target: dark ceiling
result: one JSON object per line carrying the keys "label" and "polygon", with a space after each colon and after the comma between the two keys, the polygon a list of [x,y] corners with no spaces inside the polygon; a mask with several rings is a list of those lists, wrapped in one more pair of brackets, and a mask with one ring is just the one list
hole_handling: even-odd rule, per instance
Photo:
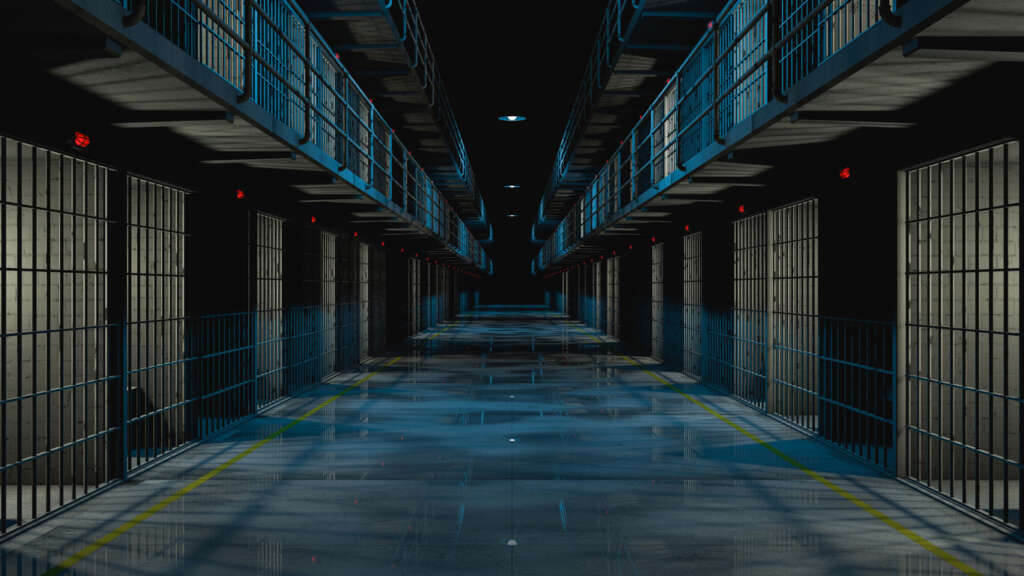
{"label": "dark ceiling", "polygon": [[[547,179],[606,6],[606,1],[519,0],[512,2],[465,0],[418,0],[420,9],[451,104],[464,138],[494,229],[494,243],[485,247],[495,262],[495,283],[508,287],[510,293],[524,288],[530,274],[530,260],[540,247],[530,243],[530,229]],[[529,121],[521,124],[500,123],[496,118],[504,113],[526,115]],[[503,189],[504,184],[520,184],[517,190]],[[527,293],[520,293],[516,299],[531,299]]]}

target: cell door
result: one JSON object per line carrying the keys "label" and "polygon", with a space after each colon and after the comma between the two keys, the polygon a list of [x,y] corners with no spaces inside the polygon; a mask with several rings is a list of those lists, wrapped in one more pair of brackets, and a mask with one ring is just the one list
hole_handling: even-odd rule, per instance
{"label": "cell door", "polygon": [[683,248],[682,269],[683,286],[682,333],[683,337],[682,348],[682,372],[700,380],[701,374],[702,349],[701,326],[702,304],[702,232],[696,232],[683,237]]}
{"label": "cell door", "polygon": [[663,294],[663,249],[664,245],[659,243],[652,246],[651,257],[651,356],[660,361],[663,357],[663,323],[664,317]]}
{"label": "cell door", "polygon": [[912,480],[1008,524],[1020,527],[1022,402],[1021,395],[1020,171],[1019,142],[1012,141],[977,149],[899,172],[900,216],[904,226],[901,295],[905,300],[900,324],[905,331],[904,362],[906,374],[900,417],[905,421],[900,471]]}

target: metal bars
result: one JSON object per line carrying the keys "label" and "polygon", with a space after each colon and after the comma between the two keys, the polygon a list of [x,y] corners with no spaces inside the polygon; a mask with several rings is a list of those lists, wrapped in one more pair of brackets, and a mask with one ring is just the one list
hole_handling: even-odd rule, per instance
{"label": "metal bars", "polygon": [[734,332],[733,351],[733,365],[737,368],[726,389],[762,409],[766,408],[767,376],[767,364],[770,360],[767,349],[768,327],[767,311],[770,300],[768,295],[769,273],[769,237],[768,232],[769,214],[761,213],[733,222],[733,320],[730,326]]}
{"label": "metal bars", "polygon": [[[255,245],[251,249],[256,250],[256,295],[257,325],[255,330],[257,347],[256,367],[258,371],[256,405],[262,406],[283,395],[284,369],[284,281],[283,268],[284,246],[284,220],[261,212],[256,214],[256,230]],[[231,316],[216,320],[230,322]]]}
{"label": "metal bars", "polygon": [[906,313],[905,388],[907,476],[915,481],[1012,526],[1021,527],[1021,426],[1024,403],[1021,398],[1020,247],[1020,142],[1010,140],[899,172],[906,234],[905,273]]}
{"label": "metal bars", "polygon": [[702,267],[703,259],[703,232],[695,232],[683,236],[682,271],[682,351],[682,372],[699,379],[701,375],[702,353],[701,322],[703,299]]}
{"label": "metal bars", "polygon": [[109,169],[101,166],[0,135],[0,194],[3,246],[0,256],[2,316],[0,396],[3,432],[0,504],[0,532],[34,519],[89,492],[110,480],[113,472],[106,454],[118,426],[106,413],[107,391],[117,377],[107,364],[108,332],[117,328],[107,323],[106,244]]}
{"label": "metal bars", "polygon": [[773,361],[772,382],[772,407],[776,413],[804,428],[817,430],[819,378],[816,356],[818,349],[818,233],[818,199],[811,199],[771,210],[769,216],[772,220],[772,298],[770,304],[773,308],[771,330]]}
{"label": "metal bars", "polygon": [[126,336],[127,416],[126,431],[129,468],[140,465],[185,442],[192,436],[187,428],[185,378],[186,360],[190,352],[186,349],[185,250],[187,231],[185,216],[186,191],[134,175],[128,175],[125,198],[127,243],[126,284]]}

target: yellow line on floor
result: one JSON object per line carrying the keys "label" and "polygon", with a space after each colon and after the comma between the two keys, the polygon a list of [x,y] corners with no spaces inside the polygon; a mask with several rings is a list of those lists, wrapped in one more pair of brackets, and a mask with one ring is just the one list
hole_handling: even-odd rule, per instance
{"label": "yellow line on floor", "polygon": [[[817,472],[770,444],[721,413],[690,394],[681,390],[657,374],[645,368],[634,358],[620,354],[620,357],[638,367],[650,377],[668,387],[756,443],[774,454],[787,463],[801,471],[896,531],[965,574],[980,576],[981,573],[943,549],[936,545],[851,493],[837,485]],[[603,341],[587,332],[577,328],[579,332],[599,343]]]}
{"label": "yellow line on floor", "polygon": [[[147,519],[196,489],[257,450],[299,424],[349,392],[377,375],[380,371],[373,371],[317,405],[300,416],[259,441],[245,450],[140,513],[45,572],[42,576],[55,576],[66,571]],[[426,339],[428,341],[449,330],[454,324],[450,324]],[[396,356],[383,365],[389,368],[401,360],[404,356]]]}

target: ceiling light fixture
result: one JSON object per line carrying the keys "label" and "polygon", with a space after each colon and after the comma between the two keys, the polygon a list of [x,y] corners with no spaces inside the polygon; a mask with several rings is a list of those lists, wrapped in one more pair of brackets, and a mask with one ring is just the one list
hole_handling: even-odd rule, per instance
{"label": "ceiling light fixture", "polygon": [[506,189],[519,189],[520,187],[520,185],[516,184],[507,184],[503,187]]}
{"label": "ceiling light fixture", "polygon": [[526,116],[520,115],[501,115],[498,119],[503,122],[515,123],[526,122]]}

